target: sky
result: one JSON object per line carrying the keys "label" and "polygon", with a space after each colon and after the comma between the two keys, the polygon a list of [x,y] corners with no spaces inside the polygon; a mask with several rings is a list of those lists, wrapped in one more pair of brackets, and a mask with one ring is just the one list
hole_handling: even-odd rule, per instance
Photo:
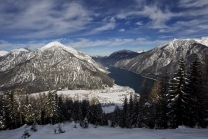
{"label": "sky", "polygon": [[141,50],[149,50],[160,45],[167,43],[175,38],[179,39],[184,38],[200,38],[204,36],[208,36],[208,0],[0,0],[0,51],[2,50],[9,51],[13,49],[28,48],[34,50],[43,46],[52,41],[58,41],[67,46],[71,46],[76,49],[90,55],[108,55],[115,51],[125,49],[136,51]]}

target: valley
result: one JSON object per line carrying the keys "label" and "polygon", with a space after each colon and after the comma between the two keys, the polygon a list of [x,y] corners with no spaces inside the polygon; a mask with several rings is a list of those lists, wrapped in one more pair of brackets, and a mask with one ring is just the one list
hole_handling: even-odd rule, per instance
{"label": "valley", "polygon": [[75,0],[0,0],[0,132],[0,139],[75,139],[184,139],[208,139],[208,134],[208,5],[208,0]]}

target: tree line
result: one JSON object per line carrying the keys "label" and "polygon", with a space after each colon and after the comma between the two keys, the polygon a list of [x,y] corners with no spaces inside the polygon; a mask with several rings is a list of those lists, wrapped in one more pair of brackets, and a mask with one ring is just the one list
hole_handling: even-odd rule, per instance
{"label": "tree line", "polygon": [[0,115],[0,129],[12,129],[17,128],[24,124],[32,125],[35,122],[42,125],[47,124],[54,124],[67,121],[72,122],[73,121],[84,128],[87,128],[89,123],[95,125],[116,127],[119,126],[123,128],[150,128],[159,129],[176,128],[181,125],[192,127],[206,128],[208,125],[208,64],[202,67],[201,63],[196,56],[188,68],[183,57],[179,62],[179,67],[176,74],[169,79],[166,73],[163,78],[156,81],[151,89],[148,88],[147,82],[144,81],[142,85],[142,90],[139,97],[136,95],[130,95],[130,98],[125,97],[122,109],[116,106],[114,112],[105,114],[102,109],[102,105],[97,98],[93,98],[90,100],[74,100],[71,98],[61,95],[57,95],[57,91],[50,91],[46,94],[33,95],[29,94],[15,95],[15,93],[11,91],[6,92],[1,98],[0,105],[1,110]]}
{"label": "tree line", "polygon": [[144,128],[165,129],[170,128],[174,129],[181,125],[187,126],[193,128],[193,127],[204,128],[208,127],[208,56],[205,57],[203,67],[197,56],[194,56],[193,60],[190,66],[186,66],[185,58],[181,58],[178,63],[179,63],[179,67],[176,73],[170,78],[167,73],[164,73],[164,77],[155,81],[155,82],[151,89],[148,89],[148,85],[146,81],[143,82],[142,87],[141,96],[139,99],[135,96],[130,96],[129,100],[125,98],[123,109],[116,108],[111,119],[110,119],[112,127],[118,126],[128,128],[133,128],[137,127],[141,128],[146,127]]}

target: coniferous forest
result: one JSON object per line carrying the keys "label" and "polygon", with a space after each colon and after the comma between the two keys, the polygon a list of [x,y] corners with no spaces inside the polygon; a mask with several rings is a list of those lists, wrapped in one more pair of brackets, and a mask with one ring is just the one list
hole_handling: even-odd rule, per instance
{"label": "coniferous forest", "polygon": [[[84,128],[88,128],[88,124],[92,124],[95,126],[106,126],[115,127],[119,126],[123,128],[144,128],[159,129],[176,128],[181,125],[191,127],[206,128],[208,125],[208,65],[202,65],[196,56],[189,67],[186,66],[186,61],[182,57],[178,63],[179,67],[177,73],[171,76],[165,73],[163,78],[156,80],[152,88],[148,89],[148,83],[144,81],[142,85],[142,90],[139,97],[131,95],[129,99],[125,98],[124,103],[122,108],[116,106],[114,112],[110,113],[104,113],[102,110],[102,105],[96,97],[90,100],[84,100],[80,101],[61,95],[57,95],[56,91],[49,91],[47,94],[41,93],[37,95],[30,94],[26,89],[21,91],[19,95],[13,91],[8,91],[1,97],[0,106],[0,130],[9,129],[14,129],[26,124],[31,125],[35,123],[42,125],[49,124],[54,124],[64,122],[74,122]],[[208,64],[208,58],[204,60]]]}

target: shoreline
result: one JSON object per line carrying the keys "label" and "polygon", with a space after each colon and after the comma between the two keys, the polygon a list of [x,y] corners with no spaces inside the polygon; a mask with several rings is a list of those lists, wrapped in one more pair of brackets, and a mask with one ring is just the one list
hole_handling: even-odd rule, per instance
{"label": "shoreline", "polygon": [[150,79],[156,81],[158,80],[151,77],[146,76],[135,72],[128,70],[124,68],[117,67],[112,65],[108,65],[110,66],[121,69],[134,73],[140,75],[145,78]]}

